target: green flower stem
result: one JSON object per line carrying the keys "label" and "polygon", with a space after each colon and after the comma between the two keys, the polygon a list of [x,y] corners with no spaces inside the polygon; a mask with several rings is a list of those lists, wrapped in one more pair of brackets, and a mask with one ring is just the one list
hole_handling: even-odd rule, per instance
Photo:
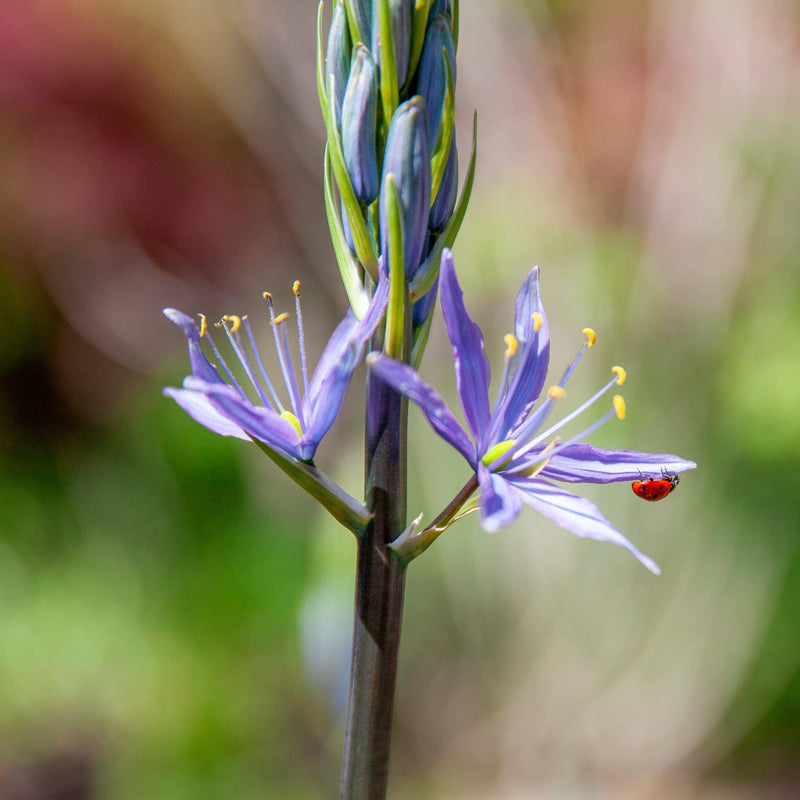
{"label": "green flower stem", "polygon": [[443,511],[422,531],[394,544],[392,548],[403,560],[407,564],[427,550],[440,535],[463,514],[458,513],[478,488],[477,476],[473,474],[467,482]]}
{"label": "green flower stem", "polygon": [[[368,374],[367,391],[365,498],[373,518],[358,543],[353,643],[348,711],[340,795],[341,800],[382,800],[386,795],[390,744],[405,583],[405,562],[388,547],[406,527],[407,452],[407,401],[381,381]],[[406,294],[404,345],[402,359],[408,360],[411,315]]]}

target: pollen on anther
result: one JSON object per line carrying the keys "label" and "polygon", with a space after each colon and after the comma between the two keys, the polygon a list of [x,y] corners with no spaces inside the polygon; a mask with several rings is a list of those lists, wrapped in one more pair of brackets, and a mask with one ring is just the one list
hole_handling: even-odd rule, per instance
{"label": "pollen on anther", "polygon": [[543,323],[543,318],[540,312],[532,312],[531,318],[534,323],[534,331],[537,332],[539,331]]}
{"label": "pollen on anther", "polygon": [[204,314],[200,313],[198,316],[200,323],[199,335],[201,338],[205,336],[207,331],[207,319]]}
{"label": "pollen on anther", "polygon": [[516,337],[512,334],[506,334],[504,337],[504,341],[507,347],[505,353],[505,357],[509,358],[513,357],[516,353],[518,348],[518,341]]}
{"label": "pollen on anther", "polygon": [[548,396],[554,399],[562,399],[566,396],[566,392],[563,387],[556,385],[552,385],[548,390]]}
{"label": "pollen on anther", "polygon": [[619,420],[624,420],[626,415],[626,405],[623,396],[619,395],[615,395],[613,398],[613,408]]}
{"label": "pollen on anther", "polygon": [[231,332],[237,332],[241,325],[241,317],[234,315],[227,315],[223,319],[231,323]]}
{"label": "pollen on anther", "polygon": [[625,381],[627,376],[627,372],[623,367],[619,366],[612,367],[612,372],[618,376],[617,382],[616,380],[617,385],[623,385]]}
{"label": "pollen on anther", "polygon": [[301,285],[299,280],[296,280],[293,284],[293,292],[295,296],[299,297],[300,291],[300,285]]}
{"label": "pollen on anther", "polygon": [[591,348],[595,344],[597,337],[596,332],[591,328],[587,328],[582,329],[582,333],[587,336],[587,347]]}
{"label": "pollen on anther", "polygon": [[271,303],[272,299],[272,296],[270,292],[266,291],[265,290],[262,294],[263,299],[264,299]]}
{"label": "pollen on anther", "polygon": [[283,322],[287,319],[289,318],[289,313],[285,312],[281,314],[277,316],[276,316],[273,322],[274,325],[277,325]]}

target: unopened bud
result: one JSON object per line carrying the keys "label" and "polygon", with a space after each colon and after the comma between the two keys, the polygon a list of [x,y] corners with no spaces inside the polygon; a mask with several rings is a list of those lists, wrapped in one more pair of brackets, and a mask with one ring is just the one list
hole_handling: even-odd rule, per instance
{"label": "unopened bud", "polygon": [[448,58],[454,86],[456,81],[456,59],[451,22],[447,15],[441,14],[434,18],[431,16],[426,35],[420,62],[417,81],[417,92],[425,98],[428,120],[428,141],[429,151],[433,152],[439,137],[444,107],[444,99],[448,84],[447,77],[446,56]]}
{"label": "unopened bud", "polygon": [[370,53],[365,46],[358,44],[355,48],[342,109],[342,145],[345,164],[355,193],[360,202],[368,204],[374,201],[377,196],[379,187],[376,141],[377,99],[378,86],[376,66]]}
{"label": "unopened bud", "polygon": [[446,14],[452,18],[452,7],[451,0],[434,0],[429,12],[429,19],[432,20],[436,18],[439,14]]}
{"label": "unopened bud", "polygon": [[447,162],[435,200],[431,208],[429,220],[429,229],[433,232],[439,232],[445,228],[454,210],[457,195],[458,173],[458,163],[455,132],[455,128],[452,133],[451,144]]}
{"label": "unopened bud", "polygon": [[[373,0],[352,0],[352,6],[355,16],[355,20],[358,26],[361,37],[359,40],[368,45],[371,43],[372,32]],[[336,6],[344,6],[345,2],[338,2]]]}
{"label": "unopened bud", "polygon": [[326,60],[326,88],[330,81],[330,76],[334,77],[334,96],[332,100],[337,128],[341,122],[342,106],[350,69],[351,43],[347,22],[347,18],[343,3],[338,3],[334,8],[329,33]]}
{"label": "unopened bud", "polygon": [[421,264],[428,233],[427,226],[430,208],[431,178],[431,169],[425,125],[425,105],[423,99],[417,96],[398,107],[391,120],[385,150],[380,195],[380,218],[381,252],[387,255],[389,233],[388,220],[387,177],[392,174],[397,188],[401,207],[403,236],[404,274],[408,279]]}

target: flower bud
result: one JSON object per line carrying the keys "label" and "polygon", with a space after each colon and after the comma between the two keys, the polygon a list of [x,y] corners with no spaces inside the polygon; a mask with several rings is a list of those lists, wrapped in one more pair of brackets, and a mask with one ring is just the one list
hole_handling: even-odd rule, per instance
{"label": "flower bud", "polygon": [[429,229],[433,232],[439,232],[445,228],[454,210],[457,195],[458,175],[458,164],[455,128],[452,133],[452,137],[447,161],[440,185],[434,202],[431,208],[429,220]]}
{"label": "flower bud", "polygon": [[[362,37],[361,41],[365,44],[370,44],[371,40],[373,9],[373,0],[353,0],[352,5],[355,15],[356,22]],[[344,2],[338,2],[337,5],[344,6]]]}
{"label": "flower bud", "polygon": [[360,202],[369,204],[377,197],[379,186],[376,144],[377,99],[378,87],[376,66],[368,49],[363,44],[357,44],[354,50],[348,83],[342,106],[342,145],[345,164],[355,193]]}
{"label": "flower bud", "polygon": [[326,91],[330,77],[334,76],[335,93],[332,101],[337,127],[341,124],[342,105],[350,69],[351,46],[346,14],[343,3],[338,3],[334,8],[329,33],[326,60]]}
{"label": "flower bud", "polygon": [[401,208],[403,237],[404,271],[406,278],[411,277],[421,263],[428,234],[427,227],[430,205],[431,181],[431,166],[427,142],[424,99],[417,96],[397,107],[391,121],[385,149],[380,196],[380,218],[381,252],[388,255],[389,227],[388,223],[387,176],[392,175],[397,186]]}
{"label": "flower bud", "polygon": [[428,151],[433,152],[440,134],[445,94],[447,90],[447,70],[444,52],[448,57],[454,85],[456,80],[456,58],[451,24],[448,16],[441,14],[429,22],[421,57],[417,81],[417,92],[425,98],[428,120]]}
{"label": "flower bud", "polygon": [[429,20],[434,20],[439,14],[446,14],[452,18],[452,5],[451,0],[434,0],[429,11]]}
{"label": "flower bud", "polygon": [[[411,34],[414,4],[414,0],[388,0],[390,22],[396,67],[398,87],[402,87],[407,80],[411,43]],[[372,51],[380,65],[381,59],[379,41],[380,25],[377,7],[372,14]]]}

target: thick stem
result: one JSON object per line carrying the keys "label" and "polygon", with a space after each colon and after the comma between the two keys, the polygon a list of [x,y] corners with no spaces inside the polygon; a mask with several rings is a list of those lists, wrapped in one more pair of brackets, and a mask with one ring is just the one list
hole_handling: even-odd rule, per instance
{"label": "thick stem", "polygon": [[[365,533],[359,538],[356,583],[353,644],[347,723],[340,794],[341,800],[382,800],[386,796],[389,755],[405,582],[405,564],[388,546],[405,528],[406,509],[407,427],[407,402],[381,381],[368,375],[366,414],[366,467],[365,494],[367,506],[374,516]],[[409,330],[406,326],[404,356],[408,351]],[[411,318],[406,304],[406,319]]]}

